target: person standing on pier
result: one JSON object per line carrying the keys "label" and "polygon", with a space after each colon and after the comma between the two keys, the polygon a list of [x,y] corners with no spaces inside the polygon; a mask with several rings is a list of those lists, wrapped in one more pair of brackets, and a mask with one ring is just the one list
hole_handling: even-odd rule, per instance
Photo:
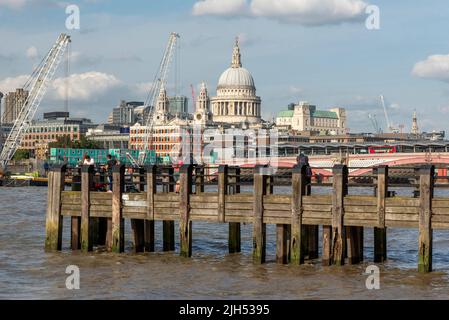
{"label": "person standing on pier", "polygon": [[106,171],[107,169],[108,182],[109,188],[108,192],[112,192],[113,184],[113,168],[117,163],[112,157],[109,153],[107,156]]}
{"label": "person standing on pier", "polygon": [[311,184],[312,174],[313,176],[312,170],[310,166],[308,157],[302,153],[297,156],[297,165],[299,166],[304,165],[306,168],[306,183],[307,185],[306,190],[306,194],[309,195],[311,194]]}

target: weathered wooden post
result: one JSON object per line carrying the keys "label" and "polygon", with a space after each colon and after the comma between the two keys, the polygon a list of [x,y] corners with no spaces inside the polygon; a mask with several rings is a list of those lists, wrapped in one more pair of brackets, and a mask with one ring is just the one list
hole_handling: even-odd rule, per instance
{"label": "weathered wooden post", "polygon": [[[79,250],[81,247],[80,235],[81,231],[81,217],[77,216],[72,216],[71,219],[71,249],[74,250]],[[81,175],[79,171],[78,170],[77,174],[72,174],[72,185],[71,190],[73,191],[77,191],[81,192]]]}
{"label": "weathered wooden post", "polygon": [[[241,252],[241,224],[237,222],[230,222],[229,225],[228,243],[229,253],[237,253]],[[232,190],[228,193],[236,194],[240,194],[240,172],[241,172],[239,167],[233,167],[232,169],[231,176],[227,178],[230,185],[228,189]]]}
{"label": "weathered wooden post", "polygon": [[254,188],[253,211],[253,219],[254,217],[253,226],[253,261],[256,263],[265,263],[266,247],[266,226],[263,222],[263,214],[264,208],[263,203],[263,199],[267,189],[267,176],[263,172],[263,168],[256,166],[254,174]]}
{"label": "weathered wooden post", "polygon": [[384,262],[387,258],[387,231],[385,223],[386,200],[388,193],[388,166],[381,166],[377,168],[377,204],[378,222],[378,226],[374,228],[374,261],[379,263]]}
{"label": "weathered wooden post", "polygon": [[66,166],[62,165],[51,169],[49,173],[48,180],[47,211],[46,220],[46,232],[45,249],[49,251],[57,250],[61,250],[62,242],[62,238],[63,218],[61,214],[62,196],[62,191],[64,190]]}
{"label": "weathered wooden post", "polygon": [[144,231],[144,244],[146,252],[155,252],[155,242],[154,219],[154,211],[155,195],[157,191],[157,182],[156,178],[157,172],[157,165],[151,165],[146,168],[147,180],[147,219],[145,220]]}
{"label": "weathered wooden post", "polygon": [[190,196],[192,192],[192,181],[193,165],[183,165],[180,169],[180,188],[179,195],[180,221],[179,225],[180,231],[180,255],[184,257],[191,257],[192,253],[192,222],[190,219]]}
{"label": "weathered wooden post", "polygon": [[125,165],[118,165],[113,167],[113,177],[112,212],[112,230],[111,234],[112,238],[111,242],[112,246],[111,250],[116,253],[120,253],[124,251],[124,220],[122,214],[122,196],[124,191],[125,169]]}
{"label": "weathered wooden post", "polygon": [[302,219],[303,207],[303,197],[306,193],[306,166],[302,165],[300,166],[296,165],[292,170],[292,201],[291,205],[292,211],[291,234],[290,243],[290,259],[291,263],[298,265],[302,264],[304,261],[304,248],[302,231],[303,231]]}
{"label": "weathered wooden post", "polygon": [[[164,220],[163,223],[163,251],[175,251],[175,225],[174,221]],[[164,192],[169,192],[171,193],[175,191],[174,180],[174,167],[170,167],[165,169],[166,174],[163,178],[164,184]]]}
{"label": "weathered wooden post", "polygon": [[92,251],[93,247],[93,222],[90,216],[90,193],[92,189],[93,184],[94,166],[82,166],[81,173],[81,250],[85,252]]}
{"label": "weathered wooden post", "polygon": [[[134,252],[144,252],[145,248],[144,230],[145,220],[141,219],[131,219],[131,225],[133,232]],[[140,167],[137,170],[138,176],[136,180],[136,187],[139,192],[144,192],[145,181],[144,176],[145,172],[144,168]],[[134,182],[133,176],[130,181]]]}
{"label": "weathered wooden post", "polygon": [[419,170],[420,178],[420,195],[419,218],[419,238],[418,261],[418,272],[432,272],[432,256],[433,236],[433,232],[431,224],[432,207],[432,203],[434,184],[434,175],[435,169],[433,165],[431,166],[424,166]]}
{"label": "weathered wooden post", "polygon": [[228,184],[228,166],[226,165],[220,165],[218,169],[218,222],[224,223],[225,221],[225,199],[227,194]]}
{"label": "weathered wooden post", "polygon": [[204,166],[200,165],[199,165],[195,167],[195,194],[200,195],[198,194],[204,193],[204,185],[205,179],[204,175],[205,173]]}
{"label": "weathered wooden post", "polygon": [[345,230],[343,221],[344,217],[344,197],[347,193],[348,173],[348,169],[346,165],[335,165],[333,168],[333,183],[332,206],[332,254],[331,256],[333,265],[344,265],[346,236],[345,235]]}

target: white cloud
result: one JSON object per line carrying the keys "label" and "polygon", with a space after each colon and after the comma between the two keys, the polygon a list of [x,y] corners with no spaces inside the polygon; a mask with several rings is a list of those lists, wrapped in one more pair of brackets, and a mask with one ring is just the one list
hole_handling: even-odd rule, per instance
{"label": "white cloud", "polygon": [[0,92],[2,92],[5,94],[9,92],[15,91],[18,88],[22,88],[29,78],[29,76],[27,75],[19,75],[21,76],[7,78],[0,81]]}
{"label": "white cloud", "polygon": [[[99,96],[103,95],[113,88],[120,86],[123,83],[113,75],[94,71],[78,74],[74,74],[68,77],[69,85],[69,98],[72,100],[83,101],[87,101]],[[65,99],[66,87],[66,78],[56,78],[51,85],[52,91],[51,97],[56,100],[61,100]]]}
{"label": "white cloud", "polygon": [[37,58],[39,54],[37,48],[34,46],[32,46],[28,48],[26,52],[26,55],[28,58],[33,60]]}
{"label": "white cloud", "polygon": [[445,81],[449,82],[449,55],[431,55],[425,60],[416,63],[412,71],[412,74],[419,77],[438,80]]}
{"label": "white cloud", "polygon": [[13,9],[18,9],[24,6],[27,2],[27,0],[0,0],[0,7],[5,7]]}
{"label": "white cloud", "polygon": [[248,8],[246,0],[202,0],[195,3],[193,7],[193,14],[198,16],[203,15],[229,16],[234,16],[243,15],[247,13]]}
{"label": "white cloud", "polygon": [[296,23],[304,25],[312,25],[333,24],[351,21],[360,19],[364,14],[367,3],[360,0],[253,0],[251,4],[251,10],[253,15],[271,18],[285,22]]}
{"label": "white cloud", "polygon": [[368,4],[361,0],[251,0],[249,6],[246,0],[202,0],[194,4],[193,11],[194,15],[238,16],[247,15],[254,17],[265,17],[288,23],[295,23],[306,26],[333,24],[356,21],[360,21],[365,15],[365,10]]}

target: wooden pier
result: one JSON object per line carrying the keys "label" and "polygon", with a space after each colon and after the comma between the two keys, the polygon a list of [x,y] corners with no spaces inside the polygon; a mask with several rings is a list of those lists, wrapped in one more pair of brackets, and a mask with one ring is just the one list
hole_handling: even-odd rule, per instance
{"label": "wooden pier", "polygon": [[163,221],[163,251],[172,251],[175,247],[175,221],[179,221],[180,255],[186,257],[192,256],[192,235],[195,221],[229,224],[229,253],[239,253],[241,245],[241,223],[252,223],[253,257],[254,263],[264,263],[266,248],[266,224],[276,224],[276,259],[278,263],[303,264],[305,259],[318,259],[318,227],[322,227],[322,239],[321,260],[323,265],[357,264],[363,260],[364,238],[364,228],[374,228],[374,262],[384,262],[387,258],[387,228],[415,228],[419,229],[418,250],[418,271],[429,273],[432,269],[432,229],[449,229],[449,198],[433,197],[435,173],[434,166],[424,166],[417,169],[419,192],[414,196],[406,197],[392,196],[388,189],[388,166],[376,167],[373,173],[376,193],[371,196],[348,194],[348,167],[337,164],[333,169],[332,188],[329,194],[312,194],[305,167],[293,167],[291,175],[291,194],[274,194],[274,180],[269,167],[255,167],[252,193],[240,193],[240,167],[220,166],[214,173],[217,188],[217,192],[205,192],[205,184],[208,179],[207,168],[199,166],[185,165],[180,168],[176,185],[173,168],[152,166],[138,170],[134,183],[137,187],[137,192],[125,192],[125,166],[116,166],[113,171],[113,192],[92,192],[95,177],[94,168],[86,166],[81,169],[80,186],[73,185],[72,191],[66,191],[64,185],[66,166],[53,168],[49,174],[45,249],[50,250],[61,250],[63,217],[69,218],[71,226],[71,249],[76,250],[91,251],[95,245],[105,245],[109,251],[120,253],[124,251],[124,219],[130,219],[133,232],[134,251],[139,252],[153,252],[155,248],[155,220]]}

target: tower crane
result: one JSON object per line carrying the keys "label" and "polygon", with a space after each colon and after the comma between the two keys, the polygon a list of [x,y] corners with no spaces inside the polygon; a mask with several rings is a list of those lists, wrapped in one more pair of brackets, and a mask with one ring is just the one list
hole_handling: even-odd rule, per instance
{"label": "tower crane", "polygon": [[393,133],[399,133],[399,131],[397,128],[393,127],[390,121],[387,110],[384,97],[383,95],[380,95],[380,98],[381,102],[384,112],[386,120],[388,130]]}
{"label": "tower crane", "polygon": [[66,34],[60,34],[56,42],[39,65],[32,74],[22,89],[29,91],[28,97],[21,108],[17,117],[0,153],[0,170],[5,171],[8,163],[12,158],[19,147],[24,134],[29,127],[34,116],[59,65],[67,48],[71,41],[70,37]]}
{"label": "tower crane", "polygon": [[145,164],[147,156],[148,151],[152,149],[152,139],[154,116],[157,100],[158,95],[161,87],[166,81],[170,65],[176,46],[177,41],[180,36],[176,32],[171,33],[161,61],[159,67],[158,71],[156,74],[149,93],[146,101],[145,106],[150,108],[145,123],[145,128],[143,148],[138,158],[137,162],[141,167]]}
{"label": "tower crane", "polygon": [[380,134],[381,133],[381,129],[380,128],[375,114],[368,114],[369,119],[370,119],[376,134]]}

